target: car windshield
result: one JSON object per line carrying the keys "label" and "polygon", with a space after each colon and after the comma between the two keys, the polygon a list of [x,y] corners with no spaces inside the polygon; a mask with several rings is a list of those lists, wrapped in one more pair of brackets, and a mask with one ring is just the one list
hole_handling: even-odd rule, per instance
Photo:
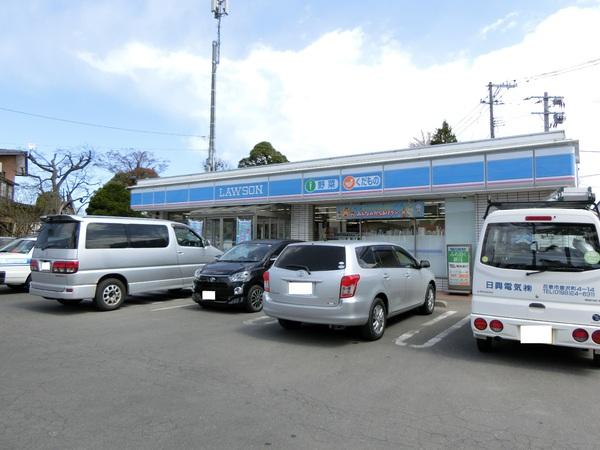
{"label": "car windshield", "polygon": [[242,243],[232,248],[221,256],[220,261],[235,262],[257,262],[263,260],[272,247],[272,244],[260,243]]}
{"label": "car windshield", "polygon": [[480,260],[483,264],[500,268],[540,271],[579,271],[600,269],[600,246],[596,229],[593,224],[570,223],[492,223],[487,227]]}
{"label": "car windshield", "polygon": [[27,254],[33,248],[35,244],[35,240],[17,239],[6,246],[0,249],[0,253],[6,253]]}

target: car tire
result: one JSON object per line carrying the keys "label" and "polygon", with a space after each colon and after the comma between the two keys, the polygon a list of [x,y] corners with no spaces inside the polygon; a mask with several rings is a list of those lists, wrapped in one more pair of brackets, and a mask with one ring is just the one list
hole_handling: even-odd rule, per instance
{"label": "car tire", "polygon": [[423,315],[429,315],[433,313],[435,308],[436,292],[434,285],[430,283],[426,291],[424,303],[419,307],[419,313]]}
{"label": "car tire", "polygon": [[263,306],[263,296],[264,290],[262,286],[258,285],[252,285],[248,291],[244,304],[244,308],[247,312],[252,313],[258,312],[262,310]]}
{"label": "car tire", "polygon": [[383,336],[386,324],[386,310],[384,302],[381,298],[375,298],[371,306],[367,323],[360,328],[360,333],[363,339],[370,341],[378,340]]}
{"label": "car tire", "polygon": [[57,299],[57,301],[61,304],[65,306],[73,306],[77,305],[81,303],[82,299]]}
{"label": "car tire", "polygon": [[23,286],[25,285],[17,284],[7,284],[6,286],[10,288],[11,290],[15,291],[19,291],[23,290]]}
{"label": "car tire", "polygon": [[493,345],[493,341],[491,337],[488,337],[484,338],[476,338],[476,344],[479,351],[483,353],[488,353],[492,351]]}
{"label": "car tire", "polygon": [[592,365],[597,368],[600,368],[600,351],[596,350],[592,350]]}
{"label": "car tire", "polygon": [[30,290],[31,279],[31,275],[29,275],[25,282],[22,286],[22,288],[25,292],[29,292]]}
{"label": "car tire", "polygon": [[97,308],[102,311],[108,311],[118,309],[124,301],[126,296],[126,290],[124,284],[120,280],[113,278],[109,278],[101,281],[97,286],[94,301]]}
{"label": "car tire", "polygon": [[292,330],[299,329],[301,326],[301,322],[284,319],[278,319],[279,325],[283,328],[287,330]]}

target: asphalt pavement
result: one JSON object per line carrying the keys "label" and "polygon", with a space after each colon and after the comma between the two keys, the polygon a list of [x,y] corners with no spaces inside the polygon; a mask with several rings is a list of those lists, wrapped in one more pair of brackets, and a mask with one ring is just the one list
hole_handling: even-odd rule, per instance
{"label": "asphalt pavement", "polygon": [[233,309],[203,309],[193,303],[187,291],[177,295],[156,294],[130,298],[120,310],[99,313],[89,301],[71,307],[0,287],[0,449],[222,449],[275,448],[289,449],[352,448],[598,448],[600,440],[598,421],[600,410],[600,370],[592,368],[589,352],[565,348],[501,343],[492,354],[478,353],[468,326],[469,298],[444,295],[431,317],[408,313],[391,320],[382,340],[363,343],[353,330],[333,330],[323,326],[305,326],[298,330],[286,330],[261,313],[249,314]]}

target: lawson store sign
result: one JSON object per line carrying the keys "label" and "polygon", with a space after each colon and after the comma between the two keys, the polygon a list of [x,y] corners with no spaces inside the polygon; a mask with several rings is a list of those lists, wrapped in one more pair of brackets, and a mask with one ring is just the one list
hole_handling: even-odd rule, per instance
{"label": "lawson store sign", "polygon": [[243,204],[249,201],[263,203],[287,201],[299,201],[310,198],[332,199],[369,197],[378,198],[387,193],[396,195],[444,192],[479,192],[500,187],[563,186],[576,185],[576,162],[573,147],[532,151],[518,151],[461,157],[443,158],[361,167],[353,169],[345,169],[299,172],[266,176],[262,179],[240,180],[235,182],[213,181],[149,188],[132,188],[131,205],[133,209],[144,210],[226,204]]}

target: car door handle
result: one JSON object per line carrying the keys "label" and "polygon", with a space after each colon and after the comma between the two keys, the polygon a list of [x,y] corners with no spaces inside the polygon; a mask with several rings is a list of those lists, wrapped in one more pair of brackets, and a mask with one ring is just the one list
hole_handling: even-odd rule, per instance
{"label": "car door handle", "polygon": [[411,274],[410,273],[406,273],[405,272],[404,277],[409,278],[411,277]]}
{"label": "car door handle", "polygon": [[383,278],[386,280],[388,280],[392,277],[388,276],[390,275],[386,273],[384,275],[383,273]]}
{"label": "car door handle", "polygon": [[178,249],[177,254],[184,254],[184,252],[179,250]]}
{"label": "car door handle", "polygon": [[541,303],[530,303],[529,306],[531,308],[536,308],[545,309],[545,305]]}

